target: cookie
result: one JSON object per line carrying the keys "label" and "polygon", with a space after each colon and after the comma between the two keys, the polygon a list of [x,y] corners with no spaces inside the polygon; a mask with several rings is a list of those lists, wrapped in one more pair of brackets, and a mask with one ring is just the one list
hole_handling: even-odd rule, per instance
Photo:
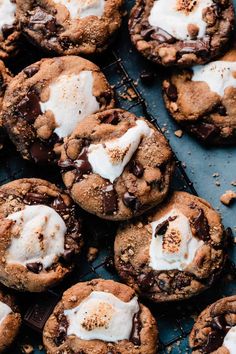
{"label": "cookie", "polygon": [[219,214],[204,200],[184,192],[174,192],[173,196],[164,204],[141,219],[123,225],[118,232],[115,241],[115,266],[121,278],[143,296],[155,302],[169,301],[186,299],[201,292],[210,286],[219,274],[223,266],[225,260],[224,243],[225,239]]}
{"label": "cookie", "polygon": [[236,339],[236,295],[228,297],[222,298],[206,308],[199,316],[194,326],[190,335],[189,342],[194,354],[208,353],[221,354],[235,354],[236,345],[235,347]]}
{"label": "cookie", "polygon": [[136,3],[131,12],[129,23],[129,28],[132,42],[136,47],[138,51],[150,60],[158,64],[166,66],[188,66],[196,64],[202,64],[208,62],[215,57],[221,54],[225,47],[230,37],[234,24],[234,8],[231,0],[164,0],[136,0]]}
{"label": "cookie", "polygon": [[166,106],[172,117],[188,131],[205,143],[214,144],[236,144],[236,47],[218,60],[205,65],[195,66],[191,69],[176,71],[168,78],[163,83],[163,93]]}
{"label": "cookie", "polygon": [[18,50],[18,45],[20,34],[20,30],[18,22],[15,15],[16,11],[16,7],[15,0],[2,0],[0,4],[0,59],[6,59],[16,54]]}
{"label": "cookie", "polygon": [[69,138],[65,139],[59,164],[62,169],[63,180],[72,197],[83,209],[104,219],[117,220],[127,219],[140,214],[161,202],[167,195],[174,166],[172,153],[168,143],[163,135],[151,124],[146,120],[126,111],[118,109],[114,109],[92,115],[81,122]]}
{"label": "cookie", "polygon": [[52,286],[58,283],[71,271],[73,261],[76,255],[80,252],[82,244],[81,227],[81,223],[76,211],[75,206],[69,196],[63,192],[54,185],[46,181],[34,178],[16,180],[0,187],[0,278],[2,283],[9,287],[24,291],[37,292],[43,291]]}
{"label": "cookie", "polygon": [[[0,60],[0,113],[1,114],[2,106],[3,99],[6,89],[6,88],[9,83],[11,79],[11,74],[7,68],[5,67],[4,62]],[[3,122],[2,121],[1,115],[0,115],[0,149],[3,147],[4,141]]]}
{"label": "cookie", "polygon": [[21,316],[17,307],[15,301],[14,297],[8,293],[6,289],[1,286],[0,289],[0,351],[1,353],[7,349],[14,341],[18,333],[21,323]]}
{"label": "cookie", "polygon": [[92,63],[82,58],[73,56],[57,58],[44,59],[27,67],[12,80],[6,92],[3,105],[3,122],[8,132],[11,139],[19,151],[25,159],[31,159],[39,163],[43,163],[54,162],[57,158],[63,138],[71,134],[79,122],[87,116],[101,110],[113,107],[114,103],[112,90],[105,78],[98,67]]}
{"label": "cookie", "polygon": [[40,47],[48,51],[61,55],[90,55],[95,53],[99,53],[105,50],[121,25],[123,0],[42,0],[33,1],[27,0],[17,0],[17,17],[21,24],[24,34],[32,41]]}
{"label": "cookie", "polygon": [[57,305],[45,325],[43,335],[44,344],[48,354],[65,353],[104,354],[116,354],[120,353],[125,354],[155,354],[158,348],[157,335],[157,326],[154,318],[148,309],[140,303],[134,291],[127,286],[110,280],[105,280],[100,279],[76,284],[64,293],[62,299]]}

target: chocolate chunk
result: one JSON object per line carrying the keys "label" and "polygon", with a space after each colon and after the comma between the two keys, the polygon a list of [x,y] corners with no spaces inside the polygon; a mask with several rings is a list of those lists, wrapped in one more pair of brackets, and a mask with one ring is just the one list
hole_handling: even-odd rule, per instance
{"label": "chocolate chunk", "polygon": [[142,327],[140,319],[140,314],[139,312],[135,314],[133,318],[133,324],[131,333],[130,337],[130,341],[136,346],[140,346],[141,343],[140,338],[140,332]]}
{"label": "chocolate chunk", "polygon": [[155,233],[155,237],[159,236],[160,235],[164,235],[166,232],[170,222],[175,220],[177,217],[178,216],[174,216],[170,217],[162,222],[156,226]]}
{"label": "chocolate chunk", "polygon": [[45,194],[41,194],[32,192],[29,192],[25,194],[24,199],[23,198],[24,203],[32,205],[33,204],[44,204],[48,205],[50,202],[50,198],[49,196]]}
{"label": "chocolate chunk", "polygon": [[50,14],[45,11],[41,8],[40,7],[36,7],[34,11],[32,11],[32,15],[29,20],[29,25],[32,29],[37,30],[41,30],[46,36],[51,37],[56,31],[56,19]]}
{"label": "chocolate chunk", "polygon": [[207,218],[205,216],[203,209],[200,209],[199,207],[199,213],[192,221],[191,219],[191,223],[194,228],[195,234],[199,239],[204,240],[204,241],[209,240],[210,236],[210,229]]}
{"label": "chocolate chunk", "polygon": [[142,82],[143,83],[147,85],[151,84],[152,83],[153,83],[155,75],[154,74],[154,73],[146,71],[142,71],[141,75],[140,73],[140,78]]}
{"label": "chocolate chunk", "polygon": [[39,141],[36,141],[31,145],[30,150],[31,157],[33,158],[36,163],[43,163],[41,164],[47,163],[50,161],[52,161],[55,156],[54,153],[51,148],[47,145]]}
{"label": "chocolate chunk", "polygon": [[215,125],[207,123],[200,123],[202,124],[189,125],[189,128],[191,132],[195,134],[201,139],[204,141],[210,140],[212,138],[217,134],[219,130]]}
{"label": "chocolate chunk", "polygon": [[133,160],[131,163],[130,172],[134,174],[137,178],[141,178],[143,176],[144,170],[144,169],[141,163],[138,162]]}
{"label": "chocolate chunk", "polygon": [[67,208],[66,203],[65,205],[64,201],[60,195],[55,199],[54,200],[52,204],[52,206],[55,210],[60,211],[61,211],[61,212],[66,210]]}
{"label": "chocolate chunk", "polygon": [[114,212],[116,212],[118,207],[118,203],[117,194],[112,183],[110,185],[103,187],[101,191],[102,191],[103,211],[104,214],[109,215],[114,214]]}
{"label": "chocolate chunk", "polygon": [[88,150],[88,148],[86,147],[84,148],[83,148],[77,159],[77,160],[74,161],[74,164],[77,170],[77,180],[81,178],[84,174],[88,174],[92,172],[92,168],[88,160],[88,154],[87,156]]}
{"label": "chocolate chunk", "polygon": [[132,209],[135,214],[139,209],[141,205],[141,204],[137,197],[134,195],[128,192],[126,192],[123,197],[123,201],[126,206],[131,209]]}
{"label": "chocolate chunk", "polygon": [[67,249],[69,250],[65,250],[62,256],[63,260],[66,262],[71,262],[75,254],[75,250],[73,249]]}
{"label": "chocolate chunk", "polygon": [[113,111],[113,112],[106,115],[102,118],[101,122],[107,124],[117,125],[118,124],[120,120],[120,116],[119,112],[115,111]]}
{"label": "chocolate chunk", "polygon": [[36,262],[32,263],[27,263],[26,266],[28,270],[36,274],[39,274],[43,268],[43,267],[42,263]]}
{"label": "chocolate chunk", "polygon": [[171,101],[176,102],[178,97],[178,94],[176,86],[172,84],[170,84],[165,90],[165,92],[168,97]]}
{"label": "chocolate chunk", "polygon": [[57,333],[54,341],[57,346],[59,346],[65,341],[67,333],[67,329],[69,325],[69,324],[65,315],[60,315],[60,318],[58,319],[59,323],[58,330],[57,328]]}
{"label": "chocolate chunk", "polygon": [[4,24],[6,25],[3,25],[1,29],[4,39],[5,39],[14,32],[16,28],[15,27],[14,25],[10,25]]}
{"label": "chocolate chunk", "polygon": [[161,43],[170,43],[170,44],[175,42],[177,40],[174,37],[167,32],[160,28],[156,28],[154,32],[150,34],[151,39],[153,39]]}
{"label": "chocolate chunk", "polygon": [[146,274],[142,274],[138,276],[138,281],[140,285],[140,288],[145,291],[146,290],[150,289],[154,284],[155,282],[155,277],[153,273],[154,272],[150,272]]}
{"label": "chocolate chunk", "polygon": [[26,67],[23,71],[25,73],[28,78],[30,78],[36,74],[39,70],[39,67],[37,66],[28,66],[30,67]]}
{"label": "chocolate chunk", "polygon": [[18,113],[23,117],[30,123],[33,123],[36,118],[41,114],[42,114],[39,101],[40,101],[38,93],[33,89],[31,89],[23,99],[18,103],[17,108]]}

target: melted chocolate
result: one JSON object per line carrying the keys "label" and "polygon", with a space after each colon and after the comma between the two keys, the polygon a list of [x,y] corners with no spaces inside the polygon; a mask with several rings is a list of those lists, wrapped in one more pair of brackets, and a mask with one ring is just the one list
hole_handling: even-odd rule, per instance
{"label": "melted chocolate", "polygon": [[55,156],[55,155],[51,147],[47,145],[40,141],[36,141],[31,145],[30,150],[30,152],[31,156],[36,163],[41,163],[43,164],[53,160]]}
{"label": "melted chocolate", "polygon": [[175,220],[178,217],[176,216],[172,216],[174,217],[170,217],[162,222],[156,226],[155,233],[155,237],[157,237],[159,235],[164,235],[166,232],[170,222]]}
{"label": "melted chocolate", "polygon": [[141,178],[143,176],[144,170],[144,169],[141,163],[138,162],[133,160],[130,165],[131,165],[130,168],[130,172],[134,174],[137,178]]}
{"label": "melted chocolate", "polygon": [[173,43],[177,40],[167,32],[164,30],[158,27],[156,27],[150,26],[149,22],[145,21],[142,24],[141,36],[147,41],[152,40],[158,41],[160,43]]}
{"label": "melted chocolate", "polygon": [[56,25],[56,19],[50,14],[45,11],[40,7],[36,7],[31,16],[29,20],[29,24],[30,28],[37,30],[41,30],[47,37],[51,37],[56,31],[57,26]]}
{"label": "melted chocolate", "polygon": [[207,218],[206,217],[204,213],[203,209],[199,208],[199,213],[192,221],[191,219],[191,224],[192,224],[195,230],[195,233],[198,238],[204,241],[209,240],[210,236],[210,229]]}
{"label": "melted chocolate", "polygon": [[35,66],[28,66],[30,67],[26,67],[23,71],[29,79],[30,78],[33,76],[39,71],[39,67]]}
{"label": "melted chocolate", "polygon": [[212,330],[209,334],[207,338],[206,344],[200,349],[204,351],[204,353],[210,353],[216,350],[220,347],[222,346],[225,336],[230,329],[232,327],[227,324],[224,314],[220,316],[214,317],[211,326]]}
{"label": "melted chocolate", "polygon": [[32,192],[28,192],[24,197],[23,201],[24,203],[32,205],[33,204],[44,204],[48,205],[50,203],[50,199],[52,199],[47,195],[45,194],[41,194]]}
{"label": "melted chocolate", "polygon": [[28,270],[36,274],[38,274],[42,271],[43,267],[42,263],[36,262],[34,263],[27,263],[26,266]]}
{"label": "melted chocolate", "polygon": [[102,191],[103,211],[103,213],[107,215],[111,215],[115,213],[113,212],[116,212],[118,207],[118,202],[116,190],[114,188],[113,184],[109,184],[109,185],[104,187],[101,191]]}
{"label": "melted chocolate", "polygon": [[39,101],[40,101],[38,93],[33,89],[29,90],[26,96],[18,103],[17,108],[17,112],[25,119],[30,123],[33,123],[37,117],[41,114],[42,114]]}
{"label": "melted chocolate", "polygon": [[140,208],[141,204],[137,197],[132,194],[128,192],[126,192],[123,197],[123,201],[126,206],[131,209],[135,214]]}
{"label": "melted chocolate", "polygon": [[132,331],[130,337],[130,341],[136,346],[140,346],[141,343],[140,338],[140,332],[142,327],[140,319],[140,314],[139,312],[135,314],[133,318],[133,322]]}
{"label": "melted chocolate", "polygon": [[101,121],[102,123],[116,125],[119,123],[120,119],[120,113],[116,111],[114,111],[104,116]]}
{"label": "melted chocolate", "polygon": [[62,315],[61,315],[59,319],[59,325],[57,331],[56,337],[55,337],[54,341],[57,346],[59,346],[65,341],[67,333],[67,329],[69,325],[68,321],[67,320],[66,316]]}

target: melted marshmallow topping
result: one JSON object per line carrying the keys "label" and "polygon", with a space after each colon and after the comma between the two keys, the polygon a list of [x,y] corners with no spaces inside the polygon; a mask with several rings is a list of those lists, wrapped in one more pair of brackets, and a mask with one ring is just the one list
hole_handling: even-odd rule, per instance
{"label": "melted marshmallow topping", "polygon": [[9,0],[0,0],[0,28],[1,30],[4,25],[11,25],[14,23],[15,19],[15,13],[16,5]]}
{"label": "melted marshmallow topping", "polygon": [[0,301],[0,325],[9,314],[13,312],[12,311],[10,307],[6,304]]}
{"label": "melted marshmallow topping", "polygon": [[45,102],[40,102],[41,110],[43,114],[47,111],[52,111],[57,126],[54,132],[61,138],[69,136],[73,131],[79,122],[89,115],[99,111],[100,106],[93,93],[93,88],[94,80],[92,71],[83,70],[79,75],[74,74],[68,75],[61,75],[49,86],[50,92],[49,99]]}
{"label": "melted marshmallow topping", "polygon": [[188,28],[189,24],[195,24],[198,28],[198,33],[197,38],[203,38],[206,32],[206,28],[207,24],[203,19],[202,14],[204,9],[214,4],[212,0],[197,0],[195,4],[187,10],[186,6],[182,5],[182,9],[179,5],[180,1],[174,0],[156,0],[151,10],[148,20],[151,26],[160,28],[167,32],[175,38],[181,40],[186,40],[190,39]]}
{"label": "melted marshmallow topping", "polygon": [[203,81],[207,83],[211,90],[211,91],[215,92],[221,96],[223,96],[226,88],[231,87],[236,88],[236,62],[222,61],[216,61],[210,63],[206,65],[200,65],[192,67],[193,73],[192,81]]}
{"label": "melted marshmallow topping", "polygon": [[128,302],[122,301],[113,294],[99,291],[94,291],[76,307],[72,309],[63,311],[69,323],[67,331],[67,335],[74,335],[84,340],[102,340],[108,342],[115,342],[122,340],[129,339],[132,331],[134,315],[139,311],[139,306],[137,296]]}
{"label": "melted marshmallow topping", "polygon": [[83,18],[89,16],[95,16],[100,17],[102,16],[104,12],[105,0],[53,0],[54,2],[55,3],[60,4],[65,6],[69,12],[72,19],[81,18]]}
{"label": "melted marshmallow topping", "polygon": [[227,348],[229,352],[229,354],[236,354],[236,325],[229,330],[224,339],[223,346]]}
{"label": "melted marshmallow topping", "polygon": [[92,168],[93,172],[108,180],[113,183],[115,179],[119,177],[122,173],[125,167],[130,160],[137,149],[143,137],[148,137],[154,132],[147,124],[147,123],[141,120],[137,120],[135,126],[127,130],[125,134],[120,137],[116,139],[111,140],[104,143],[96,144],[91,144],[88,149],[88,160]]}
{"label": "melted marshmallow topping", "polygon": [[64,251],[64,246],[66,227],[64,221],[58,213],[53,209],[44,205],[33,205],[31,206],[27,206],[22,210],[9,215],[7,219],[13,220],[15,223],[13,227],[17,233],[17,236],[12,239],[10,246],[7,251],[6,260],[8,264],[20,264],[25,266],[28,263],[41,263],[44,268],[51,266],[54,262]]}
{"label": "melted marshmallow topping", "polygon": [[[181,271],[185,269],[193,260],[197,251],[204,243],[193,236],[191,230],[188,218],[183,214],[177,210],[174,209],[160,219],[151,223],[152,229],[152,239],[150,247],[150,267],[156,270],[168,270],[177,269]],[[162,224],[166,229],[162,235],[161,228],[159,229],[160,233],[158,235],[158,227]]]}

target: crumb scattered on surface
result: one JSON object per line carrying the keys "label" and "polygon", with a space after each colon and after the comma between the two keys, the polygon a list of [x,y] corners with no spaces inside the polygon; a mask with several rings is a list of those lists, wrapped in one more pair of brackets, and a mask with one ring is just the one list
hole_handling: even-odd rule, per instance
{"label": "crumb scattered on surface", "polygon": [[217,172],[218,173],[213,173],[213,175],[212,175],[214,178],[219,177],[219,173]]}
{"label": "crumb scattered on surface", "polygon": [[236,187],[236,181],[232,181],[231,184],[231,185]]}
{"label": "crumb scattered on surface", "polygon": [[94,261],[97,257],[99,250],[97,248],[93,247],[89,247],[87,255],[87,260],[90,262]]}
{"label": "crumb scattered on surface", "polygon": [[177,130],[174,132],[175,136],[178,136],[176,137],[181,138],[183,135],[183,131],[179,129],[180,130]]}
{"label": "crumb scattered on surface", "polygon": [[218,188],[220,186],[220,182],[218,181],[216,181],[215,184]]}
{"label": "crumb scattered on surface", "polygon": [[222,196],[221,194],[220,200],[223,204],[228,206],[235,198],[236,200],[236,192],[232,191],[233,190],[230,190],[226,191]]}

